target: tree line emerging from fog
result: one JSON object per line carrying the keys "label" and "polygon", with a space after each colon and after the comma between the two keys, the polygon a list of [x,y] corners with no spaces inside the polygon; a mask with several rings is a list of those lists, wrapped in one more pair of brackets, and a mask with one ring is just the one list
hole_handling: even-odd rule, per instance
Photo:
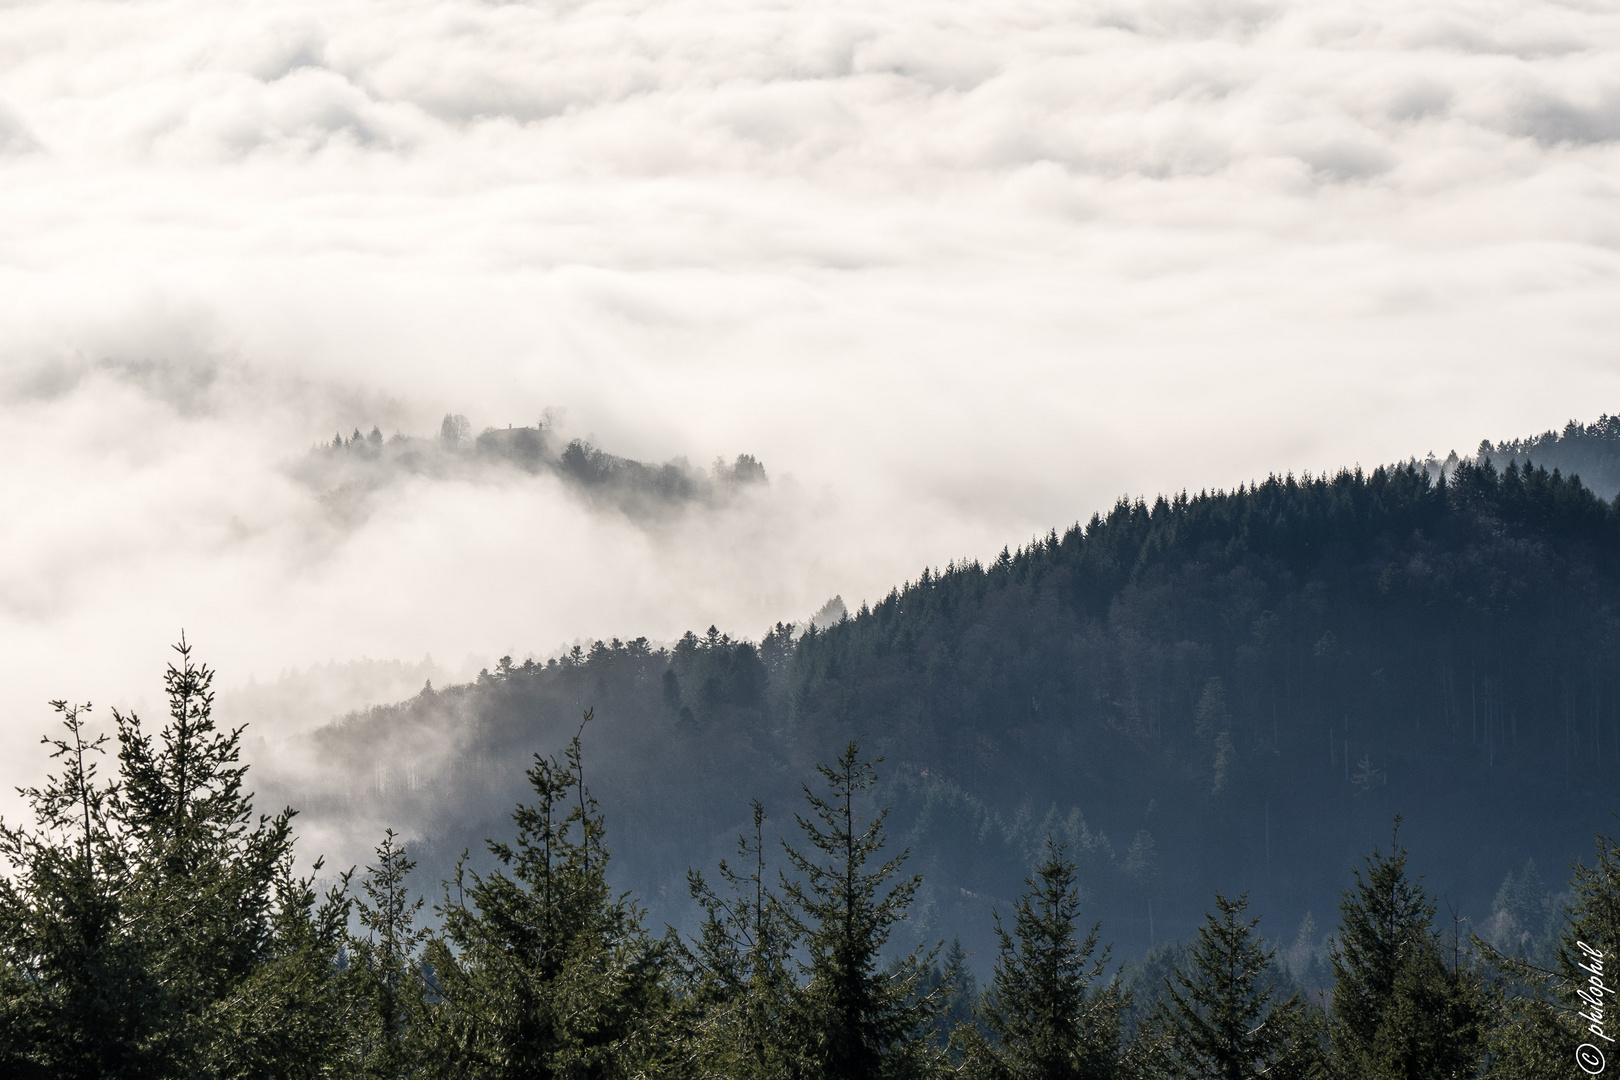
{"label": "tree line emerging from fog", "polygon": [[[597,710],[593,787],[612,810],[618,879],[634,887],[658,921],[686,926],[685,867],[710,865],[744,824],[750,797],[776,810],[796,800],[802,780],[854,738],[888,761],[877,795],[926,880],[911,924],[988,956],[991,906],[1010,902],[1050,831],[1080,867],[1091,910],[1135,953],[1166,932],[1185,938],[1217,886],[1252,887],[1302,986],[1315,991],[1328,976],[1323,942],[1344,869],[1367,851],[1398,809],[1412,818],[1428,872],[1495,943],[1528,934],[1526,957],[1550,942],[1545,891],[1520,872],[1493,917],[1490,900],[1508,868],[1565,859],[1609,813],[1620,757],[1620,509],[1557,470],[1465,464],[1438,478],[1415,466],[1271,479],[1236,490],[1121,502],[1091,520],[988,559],[931,569],[828,626],[778,625],[751,641],[710,629],[662,646],[637,637],[598,641],[550,660],[506,658],[468,685],[442,686],[352,715],[308,736],[318,770],[299,771],[277,794],[326,826],[364,818],[410,832],[424,878],[442,879],[522,794],[518,771],[497,766],[565,740],[585,707]],[[1295,938],[1313,912],[1310,940]]]}
{"label": "tree line emerging from fog", "polygon": [[[1600,835],[1591,864],[1576,864],[1557,942],[1546,967],[1505,955],[1441,919],[1395,834],[1349,876],[1330,952],[1332,989],[1315,997],[1278,991],[1272,957],[1245,896],[1220,896],[1145,1010],[1117,973],[1102,925],[1084,920],[1080,874],[1061,841],[1047,837],[1014,903],[994,916],[995,968],[981,994],[958,946],[893,947],[890,933],[906,920],[922,882],[885,836],[886,812],[871,801],[878,766],[852,741],[805,786],[795,842],[770,849],[759,802],[733,860],[687,880],[702,916],[699,933],[653,932],[634,898],[609,886],[605,817],[590,792],[580,733],[557,755],[536,754],[507,839],[486,841],[496,865],[481,875],[459,864],[428,912],[404,887],[413,861],[390,831],[362,873],[344,872],[324,892],[294,870],[292,811],[257,816],[239,758],[241,731],[214,725],[210,672],[183,641],[165,676],[170,716],[158,731],[115,709],[114,736],[90,734],[88,707],[54,701],[63,729],[49,740],[59,769],[41,787],[24,790],[34,821],[0,828],[8,874],[0,882],[0,1074],[9,1077],[191,1077],[880,1078],[1324,1078],[1568,1078],[1577,1048],[1615,1033],[1588,989],[1620,938],[1620,847]],[[101,778],[109,750],[117,770]]]}
{"label": "tree line emerging from fog", "polygon": [[731,463],[717,458],[708,471],[693,466],[683,457],[659,464],[618,456],[577,437],[564,441],[551,424],[485,429],[475,436],[468,417],[453,413],[444,417],[437,438],[410,436],[398,433],[386,438],[376,425],[366,434],[356,427],[348,437],[339,431],[293,466],[294,475],[320,491],[329,508],[341,515],[355,513],[354,502],[404,476],[444,479],[476,477],[491,470],[553,476],[591,501],[636,517],[659,516],[689,505],[723,502],[748,488],[768,483],[764,467],[752,454],[739,454]]}
{"label": "tree line emerging from fog", "polygon": [[1561,431],[1549,430],[1536,436],[1503,440],[1494,444],[1489,440],[1482,441],[1473,460],[1476,465],[1490,464],[1501,471],[1511,464],[1523,466],[1532,462],[1543,467],[1560,469],[1565,475],[1580,475],[1587,486],[1599,493],[1620,493],[1620,417],[1604,414],[1591,424],[1570,420]]}

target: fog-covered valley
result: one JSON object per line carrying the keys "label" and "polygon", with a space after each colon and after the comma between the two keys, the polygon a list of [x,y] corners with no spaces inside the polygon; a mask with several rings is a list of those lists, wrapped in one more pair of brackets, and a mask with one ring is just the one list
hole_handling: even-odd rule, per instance
{"label": "fog-covered valley", "polygon": [[[987,979],[1006,917],[1054,838],[1074,860],[1071,902],[1146,995],[1111,1015],[1127,1034],[1095,1060],[1176,1076],[1152,1002],[1223,889],[1259,918],[1281,986],[1326,991],[1343,890],[1402,813],[1422,940],[1455,904],[1450,966],[1420,949],[1401,1015],[1439,1018],[1495,992],[1487,1056],[1531,1076],[1553,991],[1467,952],[1468,929],[1520,960],[1569,962],[1593,881],[1568,875],[1611,819],[1616,761],[1615,570],[1620,314],[1620,19],[1610,5],[1512,0],[964,0],[958,2],[286,0],[17,1],[0,21],[0,566],[0,838],[12,868],[0,896],[0,1068],[93,1073],[49,1056],[60,1031],[105,1035],[122,1075],[246,1075],[242,1047],[263,1049],[258,1076],[329,1075],[393,1030],[425,1032],[445,1076],[500,1075],[455,1007],[354,1027],[347,979],[386,969],[441,1002],[484,1000],[453,979],[491,925],[423,910],[433,960],[377,961],[358,903],[388,828],[416,861],[410,895],[442,901],[458,855],[489,870],[537,753],[560,755],[536,775],[576,783],[574,868],[644,979],[590,1000],[647,1007],[567,1067],[683,1076],[693,1030],[732,1030],[684,953],[702,916],[685,871],[710,874],[763,801],[767,847],[797,834],[805,790],[852,739],[884,759],[860,809],[891,806],[890,837],[924,878],[882,955],[960,935],[968,967]],[[171,645],[182,634],[217,675],[215,769],[217,831],[183,829],[190,758],[159,733],[176,700]],[[1322,1008],[1248,1026],[1330,1049],[1346,1075],[1376,1075]],[[989,1068],[1004,1049],[966,985],[928,967]],[[244,867],[235,916],[184,900],[200,865]],[[44,782],[69,761],[96,760],[117,792]],[[41,812],[68,838],[75,796],[82,844],[35,845],[23,825]],[[336,906],[300,890],[321,856],[320,887],[360,867]],[[100,912],[113,931],[58,934],[53,919]],[[61,941],[91,943],[52,969]],[[578,768],[601,803],[599,836]],[[311,1007],[308,987],[349,1004]]]}

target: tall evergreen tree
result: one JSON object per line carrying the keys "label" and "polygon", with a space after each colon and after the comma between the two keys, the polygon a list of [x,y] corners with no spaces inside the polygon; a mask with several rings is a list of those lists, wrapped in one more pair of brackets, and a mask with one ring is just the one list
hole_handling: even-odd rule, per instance
{"label": "tall evergreen tree", "polygon": [[870,868],[883,851],[885,809],[866,819],[860,816],[856,802],[876,781],[875,762],[862,760],[857,742],[850,742],[833,767],[817,766],[828,787],[825,796],[804,787],[812,816],[795,815],[810,850],[805,851],[783,844],[798,879],[784,882],[785,897],[792,903],[792,920],[809,957],[804,966],[807,982],[799,996],[794,1034],[803,1057],[818,1080],[873,1080],[924,1075],[938,1058],[927,1029],[940,1007],[939,994],[919,995],[915,992],[933,956],[919,949],[886,968],[881,957],[894,925],[904,919],[922,878],[897,878],[908,852],[901,852]]}
{"label": "tall evergreen tree", "polygon": [[1100,924],[1095,924],[1082,940],[1075,925],[1082,905],[1075,865],[1049,837],[1045,856],[1026,883],[1028,890],[1016,901],[1013,932],[1006,931],[998,912],[994,920],[999,952],[993,979],[982,1013],[995,1042],[988,1042],[969,1030],[962,1033],[970,1074],[1014,1080],[1105,1080],[1120,1074],[1121,1016],[1126,996],[1117,979],[1100,984],[1110,951],[1098,952]]}
{"label": "tall evergreen tree", "polygon": [[420,1072],[421,1040],[426,1024],[427,992],[419,953],[429,931],[416,927],[416,917],[425,903],[422,897],[411,898],[404,882],[415,865],[389,828],[375,851],[377,860],[361,881],[362,895],[356,899],[357,915],[365,936],[349,939],[350,968],[357,1007],[351,1019],[351,1053],[361,1077],[385,1080],[415,1076]]}
{"label": "tall evergreen tree", "polygon": [[1273,1001],[1273,987],[1266,976],[1275,952],[1265,949],[1253,932],[1259,920],[1242,921],[1248,896],[1231,899],[1216,895],[1217,914],[1209,914],[1189,952],[1190,972],[1173,969],[1166,994],[1144,1027],[1141,1055],[1148,1075],[1179,1080],[1287,1080],[1317,1076],[1321,1069],[1320,1025],[1313,1008],[1296,995],[1280,1002]]}
{"label": "tall evergreen tree", "polygon": [[195,662],[183,635],[165,675],[170,720],[153,738],[136,715],[113,712],[118,726],[120,785],[112,802],[128,872],[124,903],[127,931],[139,946],[146,972],[161,991],[149,1014],[152,1032],[144,1047],[161,1075],[212,1077],[297,1077],[322,1075],[341,1053],[343,1012],[335,967],[349,908],[342,894],[347,878],[320,899],[309,879],[294,874],[290,808],[255,821],[251,795],[243,790],[247,766],[240,764],[240,729],[218,730],[212,718],[212,669]]}
{"label": "tall evergreen tree", "polygon": [[1370,1057],[1386,1013],[1393,999],[1395,984],[1406,961],[1430,942],[1435,905],[1419,884],[1406,876],[1407,851],[1398,843],[1399,818],[1388,855],[1376,849],[1355,872],[1355,886],[1341,900],[1341,927],[1329,953],[1335,981],[1330,1023],[1335,1056],[1344,1068],[1359,1068]]}
{"label": "tall evergreen tree", "polygon": [[322,1075],[338,1059],[343,1011],[334,967],[348,909],[337,888],[320,903],[310,880],[293,874],[291,811],[255,822],[239,756],[240,730],[218,732],[212,720],[211,670],[196,663],[183,637],[165,677],[171,717],[154,739],[136,717],[115,712],[121,769],[115,783],[98,785],[93,760],[103,740],[86,740],[80,709],[58,702],[69,736],[51,741],[68,768],[44,788],[25,791],[36,817],[35,830],[0,828],[0,847],[15,871],[0,888],[0,1003],[6,1021],[0,1043],[15,1073],[53,1076],[304,1077]]}
{"label": "tall evergreen tree", "polygon": [[1567,1020],[1567,1012],[1539,991],[1539,980],[1514,978],[1499,987],[1493,1001],[1492,1021],[1485,1035],[1489,1067],[1484,1076],[1506,1080],[1567,1080],[1571,1075],[1571,1049],[1581,1044]]}
{"label": "tall evergreen tree", "polygon": [[1449,967],[1433,930],[1435,904],[1419,884],[1406,876],[1407,851],[1398,843],[1399,816],[1388,855],[1375,849],[1341,904],[1342,922],[1329,956],[1335,977],[1330,1026],[1335,1064],[1342,1075],[1354,1077],[1404,1077],[1468,1075],[1480,1053],[1482,992],[1472,971],[1466,970],[1455,950]]}
{"label": "tall evergreen tree", "polygon": [[141,1074],[150,1064],[143,1043],[150,1033],[150,1005],[156,990],[126,932],[122,893],[128,878],[109,808],[114,786],[98,781],[95,757],[104,752],[105,734],[89,739],[84,722],[91,705],[50,704],[61,717],[65,735],[43,739],[63,768],[42,787],[22,790],[34,818],[33,829],[0,824],[0,852],[11,872],[0,876],[0,1074],[17,1077],[109,1077]]}
{"label": "tall evergreen tree", "polygon": [[1370,1051],[1352,1075],[1372,1080],[1468,1080],[1476,1075],[1485,1049],[1485,996],[1483,983],[1472,964],[1455,948],[1449,960],[1431,937],[1410,953],[1396,976],[1389,1004]]}
{"label": "tall evergreen tree", "polygon": [[778,1077],[799,1071],[801,1064],[792,1058],[792,1048],[778,1037],[788,1020],[795,989],[789,967],[794,944],[793,932],[779,901],[766,883],[764,844],[765,808],[756,799],[752,804],[753,833],[740,836],[737,849],[746,871],[741,874],[722,859],[717,869],[726,893],[716,892],[697,871],[689,874],[690,891],[705,913],[696,948],[695,997],[706,1018],[702,1055],[707,1066],[737,1080]]}
{"label": "tall evergreen tree", "polygon": [[518,834],[513,843],[488,842],[500,867],[483,877],[459,865],[441,906],[442,932],[428,943],[427,955],[441,1000],[435,1011],[435,1040],[431,1060],[436,1075],[461,1078],[574,1078],[589,1080],[671,1073],[677,1061],[689,1056],[685,1041],[659,1023],[669,1010],[665,947],[647,936],[637,906],[611,891],[605,875],[608,854],[602,817],[584,782],[580,735],[573,736],[562,761],[537,755],[528,775],[536,799],[513,812]]}
{"label": "tall evergreen tree", "polygon": [[980,1014],[979,1003],[980,996],[975,976],[967,964],[967,956],[959,937],[954,937],[945,951],[942,965],[936,965],[929,977],[919,987],[920,993],[932,993],[937,987],[943,995],[939,1017],[940,1027],[935,1042],[946,1046],[964,1024],[982,1035],[986,1030]]}

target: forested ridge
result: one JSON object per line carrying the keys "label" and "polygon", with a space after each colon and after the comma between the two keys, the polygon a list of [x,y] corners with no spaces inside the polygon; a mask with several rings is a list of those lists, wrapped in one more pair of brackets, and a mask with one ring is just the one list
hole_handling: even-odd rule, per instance
{"label": "forested ridge", "polygon": [[774,809],[791,804],[805,771],[857,735],[891,763],[882,793],[926,877],[915,933],[960,933],[978,962],[994,943],[985,928],[991,906],[1009,899],[1049,831],[1060,835],[1083,867],[1088,902],[1132,952],[1192,931],[1209,889],[1249,890],[1275,919],[1323,921],[1347,867],[1401,811],[1436,888],[1480,925],[1498,917],[1498,886],[1530,858],[1555,875],[1611,811],[1620,761],[1615,654],[1617,511],[1570,476],[1465,463],[1439,481],[1415,465],[1310,478],[1278,477],[1242,490],[1129,503],[992,560],[931,570],[824,631],[778,625],[755,643],[710,629],[658,650],[643,640],[604,640],[547,663],[502,661],[470,685],[429,688],[412,700],[356,714],[312,736],[315,770],[298,773],[275,793],[324,821],[362,819],[412,832],[431,882],[499,822],[521,786],[510,760],[565,737],[582,709],[595,708],[596,787],[613,811],[621,877],[661,920],[686,925],[682,874],[723,855],[751,797]]}
{"label": "forested ridge", "polygon": [[1528,462],[1580,476],[1588,487],[1607,498],[1620,493],[1620,417],[1604,415],[1593,423],[1569,422],[1559,431],[1549,430],[1537,436],[1502,440],[1494,444],[1489,440],[1483,440],[1474,459],[1477,464],[1491,463],[1496,469],[1504,469],[1509,464],[1523,465]]}
{"label": "forested ridge", "polygon": [[[1562,869],[1612,824],[1620,751],[1615,672],[1620,508],[1560,471],[1481,458],[1438,469],[1417,462],[1118,505],[992,560],[936,567],[826,628],[778,624],[755,643],[710,628],[665,647],[614,638],[545,662],[502,660],[473,681],[351,715],[308,738],[312,767],[257,776],[261,805],[291,804],[324,828],[395,829],[360,878],[299,880],[291,869],[291,818],[252,823],[233,731],[214,753],[220,796],[190,773],[211,855],[174,861],[185,813],[135,812],[134,791],[170,791],[151,805],[187,805],[171,730],[157,742],[117,717],[120,781],[93,798],[78,764],[33,796],[39,820],[63,840],[6,827],[7,1052],[37,1065],[76,1008],[131,1009],[92,989],[127,976],[147,1027],[124,1025],[144,1075],[236,1075],[279,1075],[222,1049],[231,1039],[315,1047],[280,1075],[379,1075],[1040,1076],[1569,1076],[1581,941],[1613,949],[1615,849],[1606,839],[1559,894]],[[218,898],[210,872],[244,873],[224,923],[190,930],[185,881]],[[181,969],[236,932],[248,934],[208,993],[174,996]],[[85,762],[77,713],[59,702],[69,725],[62,760]],[[206,715],[182,693],[171,719]],[[170,680],[201,679],[185,658]]]}
{"label": "forested ridge", "polygon": [[752,486],[768,482],[763,465],[750,454],[740,454],[730,463],[718,458],[707,472],[680,458],[656,465],[610,453],[581,438],[562,438],[554,421],[501,429],[490,426],[474,437],[471,421],[461,414],[446,414],[436,439],[395,433],[387,438],[376,425],[366,434],[356,427],[347,438],[340,431],[289,466],[290,475],[315,491],[330,513],[341,519],[356,520],[367,515],[370,501],[404,478],[468,481],[550,476],[589,502],[646,523],[692,506],[722,504]]}

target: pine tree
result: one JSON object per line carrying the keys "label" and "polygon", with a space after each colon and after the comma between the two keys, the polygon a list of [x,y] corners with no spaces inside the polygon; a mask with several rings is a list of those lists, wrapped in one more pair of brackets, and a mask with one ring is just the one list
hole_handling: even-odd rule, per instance
{"label": "pine tree", "polygon": [[918,876],[895,880],[908,853],[904,851],[868,870],[868,864],[883,852],[885,809],[866,821],[857,815],[856,800],[876,782],[875,763],[862,760],[857,743],[851,742],[833,767],[817,766],[829,789],[824,797],[804,787],[813,817],[795,816],[811,850],[804,852],[783,844],[798,880],[784,882],[785,897],[793,904],[792,920],[809,957],[804,969],[807,980],[797,1003],[794,1034],[801,1054],[818,1080],[871,1080],[922,1075],[938,1060],[927,1030],[940,1005],[938,996],[914,993],[933,956],[918,949],[885,970],[881,956],[894,925],[904,919],[922,879]]}
{"label": "pine tree", "polygon": [[924,992],[931,992],[937,985],[943,993],[940,1017],[942,1029],[935,1042],[947,1040],[962,1025],[968,1025],[982,1033],[983,1026],[979,1016],[979,993],[976,980],[967,963],[967,957],[959,937],[955,937],[946,949],[938,977],[918,988]]}
{"label": "pine tree", "polygon": [[712,889],[698,872],[689,873],[689,888],[706,915],[696,946],[694,997],[706,1018],[703,1057],[707,1067],[734,1079],[779,1077],[798,1069],[789,1048],[776,1037],[788,1020],[794,988],[788,965],[796,942],[779,900],[767,886],[763,838],[765,811],[757,799],[752,803],[753,833],[738,837],[738,851],[749,871],[741,875],[722,859],[717,870],[727,890],[723,896]]}
{"label": "pine tree", "polygon": [[1144,1026],[1140,1054],[1149,1075],[1186,1080],[1252,1080],[1262,1076],[1275,1080],[1312,1077],[1320,1072],[1320,1031],[1314,1010],[1298,996],[1274,1003],[1273,986],[1266,978],[1274,953],[1264,948],[1253,932],[1259,920],[1242,921],[1248,896],[1231,899],[1216,895],[1217,914],[1209,914],[1189,952],[1190,972],[1173,969],[1164,998]]}
{"label": "pine tree", "polygon": [[1126,995],[1116,979],[1098,986],[1110,954],[1106,948],[1098,955],[1100,924],[1094,925],[1083,940],[1077,937],[1076,922],[1082,905],[1075,866],[1049,838],[1045,857],[1025,883],[1029,889],[1015,903],[1014,930],[1009,933],[995,914],[998,955],[994,977],[981,1012],[995,1041],[985,1041],[970,1030],[961,1034],[970,1074],[1026,1080],[1104,1080],[1120,1073],[1120,1026]]}
{"label": "pine tree", "polygon": [[171,718],[155,738],[143,732],[138,717],[115,712],[120,770],[113,784],[98,785],[92,758],[103,739],[86,740],[79,709],[57,701],[70,737],[51,741],[68,769],[42,789],[26,791],[36,817],[35,830],[0,829],[0,846],[15,873],[0,889],[4,958],[0,965],[0,1004],[6,1021],[0,1050],[17,1075],[75,1076],[302,1077],[324,1075],[339,1055],[343,1007],[334,968],[348,907],[336,888],[319,904],[311,882],[292,873],[291,810],[253,825],[251,797],[242,791],[245,767],[238,763],[240,730],[217,732],[212,720],[211,670],[195,663],[183,638],[165,675]]}
{"label": "pine tree", "polygon": [[1453,949],[1449,964],[1432,937],[1411,952],[1396,975],[1391,997],[1369,1054],[1362,1061],[1362,1071],[1356,1074],[1370,1080],[1465,1080],[1474,1076],[1484,1051],[1485,998],[1483,982],[1459,949]]}
{"label": "pine tree", "polygon": [[1496,949],[1504,953],[1521,956],[1539,963],[1548,962],[1557,943],[1551,899],[1533,859],[1527,860],[1521,871],[1508,873],[1496,895],[1486,935]]}
{"label": "pine tree", "polygon": [[113,713],[118,727],[120,784],[112,803],[128,873],[124,904],[127,931],[139,948],[148,978],[162,989],[147,1015],[153,1032],[143,1047],[161,1075],[237,1077],[297,1077],[322,1075],[341,1053],[343,1011],[335,966],[348,914],[345,877],[320,900],[310,879],[294,874],[290,808],[255,822],[251,796],[243,791],[246,766],[240,764],[240,728],[220,731],[212,721],[212,670],[195,662],[183,635],[165,675],[170,718],[154,740],[134,714]]}
{"label": "pine tree", "polygon": [[427,993],[419,953],[428,932],[416,926],[416,917],[425,903],[422,897],[411,898],[404,882],[415,865],[390,829],[375,850],[377,860],[361,881],[363,896],[356,900],[357,916],[366,936],[349,939],[350,965],[358,1007],[350,1022],[351,1053],[362,1077],[378,1079],[412,1077],[420,1071],[421,1035],[426,1023]]}
{"label": "pine tree", "polygon": [[[1397,818],[1388,856],[1374,849],[1340,905],[1340,930],[1328,955],[1335,980],[1330,1028],[1336,1065],[1341,1073],[1353,1078],[1403,1074],[1404,1062],[1428,1062],[1424,1067],[1434,1067],[1443,1031],[1425,1024],[1435,1008],[1462,1009],[1469,992],[1461,978],[1445,978],[1445,965],[1434,932],[1435,903],[1416,881],[1406,878],[1406,849],[1399,844],[1401,818]],[[1447,1023],[1459,1018],[1447,1013]]]}
{"label": "pine tree", "polygon": [[580,735],[575,734],[562,761],[537,755],[528,775],[536,801],[518,807],[513,816],[518,830],[515,842],[487,844],[500,866],[485,877],[465,870],[465,856],[439,908],[443,931],[428,942],[427,954],[438,996],[430,1061],[435,1075],[462,1078],[610,1078],[673,1073],[676,1061],[690,1056],[682,1035],[661,1022],[671,1012],[665,980],[666,946],[648,938],[637,906],[612,892],[605,877],[608,855],[601,815],[584,782]]}
{"label": "pine tree", "polygon": [[1358,1061],[1369,1054],[1393,996],[1395,983],[1408,957],[1421,948],[1430,936],[1435,907],[1419,884],[1405,877],[1407,853],[1394,837],[1388,856],[1376,849],[1366,860],[1366,868],[1355,870],[1356,884],[1341,900],[1342,925],[1329,954],[1335,980],[1331,1024],[1335,1053],[1342,1063]]}
{"label": "pine tree", "polygon": [[11,871],[0,878],[0,1073],[16,1077],[99,1077],[139,1074],[149,1066],[143,1043],[150,1033],[150,1004],[156,991],[124,929],[123,890],[127,877],[108,807],[115,788],[98,781],[95,756],[103,753],[107,735],[87,738],[84,715],[92,706],[52,702],[67,734],[43,739],[64,768],[42,787],[22,790],[35,821],[32,830],[0,824],[0,851]]}

